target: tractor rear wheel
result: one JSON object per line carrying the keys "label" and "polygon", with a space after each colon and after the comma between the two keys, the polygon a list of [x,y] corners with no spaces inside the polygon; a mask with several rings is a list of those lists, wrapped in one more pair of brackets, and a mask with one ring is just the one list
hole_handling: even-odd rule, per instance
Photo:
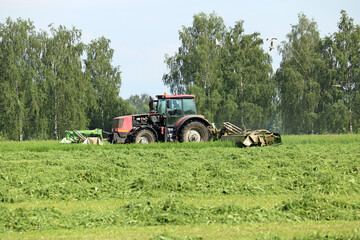
{"label": "tractor rear wheel", "polygon": [[134,139],[134,143],[146,144],[153,143],[155,142],[156,138],[154,134],[150,130],[144,129],[137,132]]}
{"label": "tractor rear wheel", "polygon": [[202,123],[197,121],[193,121],[185,125],[180,132],[179,141],[182,142],[205,142],[209,141],[210,135],[208,128]]}

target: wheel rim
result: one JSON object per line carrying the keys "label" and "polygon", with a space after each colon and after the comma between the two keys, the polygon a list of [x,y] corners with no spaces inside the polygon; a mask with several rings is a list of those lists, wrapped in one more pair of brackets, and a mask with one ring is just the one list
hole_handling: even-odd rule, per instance
{"label": "wheel rim", "polygon": [[137,143],[144,144],[149,144],[150,143],[150,139],[146,136],[141,136],[140,138],[139,136]]}
{"label": "wheel rim", "polygon": [[185,137],[188,142],[200,142],[201,140],[201,136],[200,132],[197,131],[197,130],[191,129],[193,130],[188,131]]}

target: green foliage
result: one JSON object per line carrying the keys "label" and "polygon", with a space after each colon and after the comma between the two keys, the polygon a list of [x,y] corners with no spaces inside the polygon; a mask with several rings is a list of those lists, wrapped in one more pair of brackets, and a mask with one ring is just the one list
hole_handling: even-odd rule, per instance
{"label": "green foliage", "polygon": [[219,125],[224,121],[230,121],[247,128],[265,128],[269,123],[270,117],[273,110],[271,104],[272,98],[275,94],[274,85],[271,81],[270,75],[272,71],[271,66],[271,59],[269,55],[265,54],[261,46],[264,42],[259,37],[259,32],[248,35],[244,34],[243,21],[237,22],[233,28],[227,29],[222,18],[213,13],[209,15],[202,13],[193,16],[193,26],[183,28],[179,33],[181,44],[178,53],[171,57],[166,56],[166,62],[170,72],[163,76],[164,83],[169,86],[173,93],[186,93],[196,95],[197,110],[211,121],[215,121]]}
{"label": "green foliage", "polygon": [[88,125],[88,121],[85,110],[86,109],[87,93],[91,91],[91,85],[87,82],[82,69],[81,57],[85,47],[81,40],[81,31],[74,28],[70,30],[61,25],[57,28],[51,27],[51,37],[45,35],[44,44],[45,45],[44,54],[42,59],[44,67],[43,69],[45,81],[41,84],[47,96],[46,100],[41,107],[41,111],[45,111],[45,115],[49,121],[49,129],[53,129],[54,138],[58,140],[60,135],[68,128],[73,129],[83,129]]}
{"label": "green foliage", "polygon": [[299,15],[299,23],[292,26],[292,31],[288,35],[288,41],[282,43],[280,49],[283,59],[275,76],[278,84],[279,98],[279,108],[285,132],[293,134],[306,133],[354,133],[359,127],[358,117],[359,95],[359,59],[358,55],[360,44],[360,26],[353,23],[353,19],[349,18],[343,9],[337,31],[321,40],[315,20],[308,20],[304,14]]}
{"label": "green foliage", "polygon": [[360,64],[358,55],[360,38],[360,26],[354,24],[353,19],[348,17],[345,11],[341,11],[341,17],[338,24],[339,30],[331,35],[321,38],[315,20],[310,20],[303,14],[298,15],[299,22],[291,27],[291,31],[279,49],[282,56],[282,62],[276,74],[272,77],[271,58],[262,48],[263,40],[259,37],[260,33],[244,34],[243,21],[236,22],[233,28],[227,28],[224,24],[223,19],[214,13],[208,15],[201,13],[194,15],[192,26],[183,28],[179,33],[181,44],[178,51],[172,56],[167,56],[165,61],[169,70],[163,77],[163,81],[170,88],[173,93],[187,93],[197,95],[196,101],[199,112],[219,125],[225,121],[229,121],[243,128],[270,128],[274,130],[291,134],[335,133],[352,133],[358,131],[360,122],[358,121],[360,112],[359,74]]}
{"label": "green foliage", "polygon": [[[113,117],[130,112],[127,102],[118,97],[121,81],[119,68],[111,65],[114,50],[110,48],[110,41],[103,37],[92,41],[87,47],[81,40],[81,31],[75,28],[69,29],[61,25],[57,28],[49,24],[50,34],[45,31],[36,31],[33,23],[29,20],[18,19],[13,22],[9,17],[4,24],[0,24],[0,93],[0,127],[2,134],[11,140],[50,139],[58,139],[63,135],[65,129],[83,129],[88,127],[109,129]],[[86,50],[87,58],[83,66],[83,56]]]}
{"label": "green foliage", "polygon": [[269,125],[270,117],[273,111],[272,103],[272,99],[275,95],[275,87],[273,80],[270,76],[272,72],[271,63],[271,59],[269,55],[264,53],[262,48],[263,40],[259,37],[260,33],[255,33],[248,35],[244,34],[243,22],[237,22],[234,27],[230,29],[225,41],[223,56],[224,80],[223,96],[230,96],[222,103],[225,105],[232,104],[236,104],[237,108],[233,110],[225,110],[220,117],[224,121],[230,121],[243,128],[265,128]]}
{"label": "green foliage", "polygon": [[[95,103],[88,105],[88,115],[91,120],[90,124],[90,128],[100,128],[107,130],[111,128],[112,120],[113,118],[121,115],[127,111],[122,110],[118,111],[119,105],[123,108],[122,104],[117,100],[120,92],[121,80],[119,67],[113,67],[111,63],[113,59],[114,50],[110,48],[110,41],[104,37],[100,38],[92,41],[87,47],[87,58],[85,62],[86,69],[85,74],[92,84],[95,98]],[[87,93],[88,96],[92,94]]]}
{"label": "green foliage", "polygon": [[193,94],[197,96],[196,101],[198,111],[206,116],[210,121],[214,121],[214,118],[219,108],[219,104],[221,100],[220,91],[222,83],[221,60],[221,46],[217,45],[217,42],[222,42],[226,33],[226,28],[222,18],[213,13],[208,16],[204,13],[197,14],[199,15],[194,15],[193,26],[189,27],[183,27],[182,31],[179,31],[179,35],[182,45],[174,57],[167,56],[166,60],[170,73],[164,75],[163,80],[166,85],[170,86],[171,91],[176,94],[183,93]]}
{"label": "green foliage", "polygon": [[6,139],[6,135],[5,137],[1,131],[0,132],[0,141],[5,141]]}
{"label": "green foliage", "polygon": [[[323,47],[324,55],[328,68],[328,75],[327,73],[328,82],[323,83],[324,93],[326,94],[324,97],[324,105],[334,111],[341,107],[340,111],[336,112],[343,116],[342,122],[337,125],[333,125],[333,118],[329,118],[329,128],[336,132],[344,132],[344,131],[352,133],[360,124],[357,120],[359,118],[360,88],[360,80],[359,73],[360,59],[358,53],[360,49],[360,26],[353,23],[353,19],[349,17],[343,9],[338,26],[338,31],[331,35],[325,38]],[[326,111],[324,111],[326,118]]]}
{"label": "green foliage", "polygon": [[133,113],[135,114],[139,114],[148,113],[150,109],[149,110],[149,106],[150,96],[147,94],[142,94],[140,95],[134,95],[130,96],[128,100],[130,108],[131,108]]}
{"label": "green foliage", "polygon": [[315,123],[318,118],[318,108],[320,92],[320,87],[318,82],[324,74],[325,63],[321,58],[321,39],[315,22],[308,19],[302,13],[299,17],[299,23],[292,26],[292,31],[287,36],[289,42],[284,42],[280,50],[283,57],[280,68],[277,72],[276,76],[279,88],[280,98],[280,109],[282,114],[285,131],[288,133],[305,133],[307,134],[315,132]]}
{"label": "green foliage", "polygon": [[0,110],[1,114],[0,119],[0,128],[5,135],[10,139],[22,140],[25,130],[28,125],[26,121],[31,115],[32,111],[36,111],[36,87],[33,80],[36,76],[36,68],[38,64],[36,59],[38,50],[38,40],[34,30],[34,26],[32,22],[19,19],[15,22],[8,17],[5,24],[0,24],[0,93]]}
{"label": "green foliage", "polygon": [[282,58],[281,66],[272,77],[271,57],[262,50],[263,39],[259,38],[259,33],[244,34],[243,21],[236,22],[233,28],[226,29],[222,18],[213,13],[209,15],[202,13],[194,15],[192,26],[183,28],[179,33],[181,45],[173,57],[166,56],[166,63],[170,72],[163,76],[164,83],[169,86],[173,93],[189,93],[197,96],[196,100],[199,112],[218,125],[225,121],[230,121],[243,128],[269,128],[290,134],[339,133],[353,133],[359,129],[360,98],[359,87],[359,75],[360,64],[358,55],[360,38],[360,26],[354,24],[353,19],[348,17],[345,11],[341,11],[341,18],[338,24],[339,30],[331,35],[321,38],[315,20],[310,20],[303,14],[298,14],[299,23],[291,26],[291,32],[287,35],[287,39],[279,48]]}

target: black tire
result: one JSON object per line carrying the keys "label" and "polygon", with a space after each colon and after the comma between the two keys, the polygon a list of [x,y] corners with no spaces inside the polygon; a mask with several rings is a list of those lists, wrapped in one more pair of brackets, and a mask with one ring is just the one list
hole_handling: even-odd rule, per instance
{"label": "black tire", "polygon": [[142,129],[137,132],[134,137],[134,141],[132,142],[137,143],[145,144],[154,143],[156,140],[156,138],[153,132],[149,130],[145,129]]}
{"label": "black tire", "polygon": [[185,125],[180,132],[179,137],[179,141],[182,142],[205,142],[209,141],[210,137],[210,133],[207,127],[202,123],[197,121],[193,121]]}

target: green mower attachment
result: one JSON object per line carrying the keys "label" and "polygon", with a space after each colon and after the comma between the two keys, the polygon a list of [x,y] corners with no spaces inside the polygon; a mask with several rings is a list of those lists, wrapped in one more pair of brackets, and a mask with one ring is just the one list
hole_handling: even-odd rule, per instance
{"label": "green mower attachment", "polygon": [[73,130],[71,131],[65,130],[65,135],[67,136],[63,139],[62,139],[61,143],[78,143],[87,142],[87,139],[97,138],[98,139],[102,142],[103,140],[102,129],[96,129],[94,130]]}

